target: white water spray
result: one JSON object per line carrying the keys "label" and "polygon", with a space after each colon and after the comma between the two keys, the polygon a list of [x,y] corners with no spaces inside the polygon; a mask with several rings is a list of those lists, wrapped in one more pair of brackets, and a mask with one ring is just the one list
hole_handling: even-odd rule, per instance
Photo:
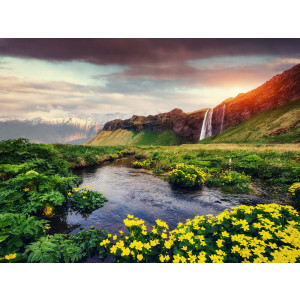
{"label": "white water spray", "polygon": [[221,116],[221,124],[219,133],[221,133],[223,130],[223,126],[225,113],[226,105],[224,104],[221,109],[222,109]]}
{"label": "white water spray", "polygon": [[200,140],[201,140],[212,135],[212,121],[213,109],[210,109],[206,111],[203,122],[201,132],[199,141]]}

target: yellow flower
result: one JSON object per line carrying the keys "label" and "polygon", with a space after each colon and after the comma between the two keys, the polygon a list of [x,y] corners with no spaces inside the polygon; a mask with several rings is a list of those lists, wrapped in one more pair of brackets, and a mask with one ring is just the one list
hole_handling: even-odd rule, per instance
{"label": "yellow flower", "polygon": [[68,192],[68,196],[71,196],[72,193],[70,192]]}
{"label": "yellow flower", "polygon": [[162,233],[161,237],[164,239],[168,238],[167,237],[167,234],[163,233]]}
{"label": "yellow flower", "polygon": [[137,257],[137,258],[140,262],[143,258],[143,255],[142,254],[138,254]]}
{"label": "yellow flower", "polygon": [[14,259],[16,257],[16,253],[12,254],[10,254],[5,256],[5,259],[8,260]]}
{"label": "yellow flower", "polygon": [[51,216],[53,211],[53,208],[48,205],[46,205],[43,211],[46,216]]}
{"label": "yellow flower", "polygon": [[47,226],[44,226],[45,229],[48,230],[52,227],[45,225]]}
{"label": "yellow flower", "polygon": [[85,199],[87,197],[84,196],[81,198]]}
{"label": "yellow flower", "polygon": [[152,232],[155,234],[157,234],[157,229],[155,228],[153,228]]}
{"label": "yellow flower", "polygon": [[113,238],[113,240],[117,240],[117,235],[114,235]]}

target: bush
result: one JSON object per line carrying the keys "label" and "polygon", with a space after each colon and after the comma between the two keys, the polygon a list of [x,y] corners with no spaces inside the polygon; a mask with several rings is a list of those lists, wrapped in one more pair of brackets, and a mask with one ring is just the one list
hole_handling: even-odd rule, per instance
{"label": "bush", "polygon": [[68,201],[70,202],[72,209],[78,211],[83,214],[91,213],[93,211],[103,206],[104,206],[104,202],[108,201],[107,200],[102,194],[103,193],[93,191],[91,190],[93,189],[88,186],[86,187],[81,188],[83,189],[77,188],[73,188],[73,190],[68,192]]}
{"label": "bush", "polygon": [[136,168],[148,168],[154,163],[150,160],[144,160],[140,161],[134,161],[132,164],[133,167]]}
{"label": "bush", "polygon": [[42,220],[38,220],[37,218],[31,216],[31,217],[21,214],[6,213],[0,215],[0,256],[8,255],[14,253],[23,253],[26,245],[34,241],[40,237],[46,232],[45,227],[46,221]]}
{"label": "bush", "polygon": [[183,187],[195,187],[200,186],[205,182],[206,178],[206,173],[201,169],[193,165],[177,164],[173,170],[169,172],[169,179],[172,184]]}
{"label": "bush", "polygon": [[291,195],[291,198],[296,201],[300,202],[300,182],[297,182],[290,186],[291,187],[287,190],[290,192]]}

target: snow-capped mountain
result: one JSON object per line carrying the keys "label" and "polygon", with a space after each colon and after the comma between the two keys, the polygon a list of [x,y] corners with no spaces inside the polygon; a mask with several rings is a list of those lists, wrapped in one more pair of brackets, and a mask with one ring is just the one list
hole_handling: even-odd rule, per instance
{"label": "snow-capped mountain", "polygon": [[26,119],[10,118],[0,118],[0,140],[12,139],[21,137],[28,138],[31,142],[44,143],[60,143],[81,144],[95,136],[107,121],[117,118],[122,118],[126,115],[119,113],[113,114],[93,114],[92,116],[80,115],[69,116],[64,118],[52,119],[35,118],[30,120]]}
{"label": "snow-capped mountain", "polygon": [[63,118],[50,119],[36,118],[30,120],[10,117],[10,118],[0,116],[0,140],[12,139],[21,137],[28,138],[31,142],[42,143],[60,143],[81,144],[97,135],[97,134],[104,124],[112,120],[119,119],[123,120],[131,117],[133,113],[121,113],[117,112],[115,113],[102,113],[104,114],[93,113],[88,115],[84,114],[70,114]]}

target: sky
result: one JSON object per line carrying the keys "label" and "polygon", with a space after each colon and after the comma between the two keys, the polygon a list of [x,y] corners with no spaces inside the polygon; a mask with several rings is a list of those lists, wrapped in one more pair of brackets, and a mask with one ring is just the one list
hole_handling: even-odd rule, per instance
{"label": "sky", "polygon": [[154,114],[169,111],[178,107],[187,113],[204,108],[213,107],[229,97],[234,97],[240,93],[249,91],[259,86],[275,75],[300,63],[300,39],[0,39],[0,118],[12,117],[26,119],[41,117],[47,119],[60,118],[74,114],[89,114],[99,113]]}

